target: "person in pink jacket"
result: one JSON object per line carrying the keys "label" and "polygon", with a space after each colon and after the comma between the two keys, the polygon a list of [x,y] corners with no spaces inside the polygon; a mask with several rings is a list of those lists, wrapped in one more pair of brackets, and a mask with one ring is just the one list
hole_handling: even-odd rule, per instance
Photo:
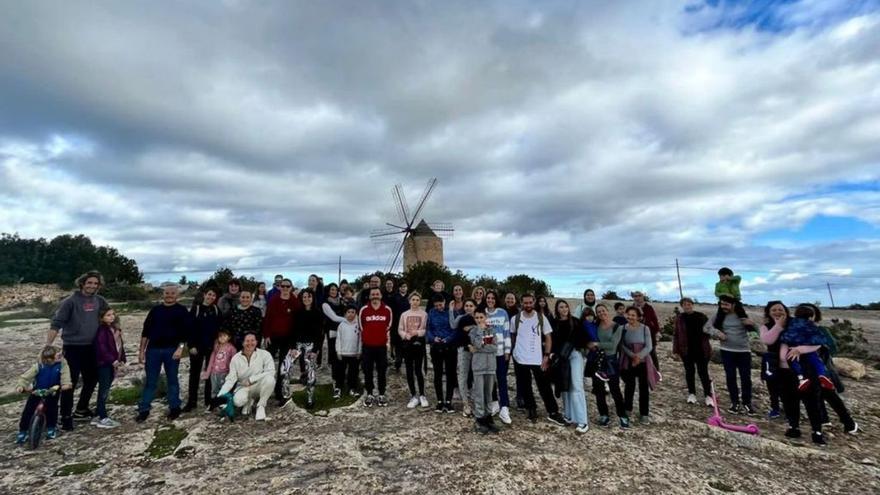
{"label": "person in pink jacket", "polygon": [[[424,408],[429,406],[424,390],[424,377],[422,367],[425,354],[425,336],[427,320],[427,312],[421,308],[421,298],[419,292],[413,292],[409,297],[410,309],[402,314],[397,329],[401,339],[401,349],[403,350],[408,386],[412,398],[406,406],[411,409],[420,405]],[[418,395],[416,391],[416,379],[418,383]]]}
{"label": "person in pink jacket", "polygon": [[203,380],[210,380],[212,405],[208,408],[212,411],[215,407],[213,399],[216,399],[219,391],[222,386],[229,371],[230,363],[237,351],[234,345],[230,342],[231,338],[231,332],[226,329],[219,329],[217,336],[207,367],[202,373],[200,378]]}

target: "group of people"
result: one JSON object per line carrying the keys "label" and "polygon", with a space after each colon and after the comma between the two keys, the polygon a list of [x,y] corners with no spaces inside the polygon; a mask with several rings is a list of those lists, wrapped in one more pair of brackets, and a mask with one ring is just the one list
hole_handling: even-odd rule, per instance
{"label": "group of people", "polygon": [[[363,407],[388,407],[387,369],[404,367],[409,397],[406,408],[430,408],[424,384],[430,355],[437,413],[455,413],[454,399],[460,399],[462,415],[473,418],[478,433],[498,433],[495,417],[505,424],[512,424],[508,377],[511,364],[515,372],[515,404],[532,423],[538,419],[537,389],[548,421],[583,433],[590,429],[584,379],[591,380],[601,427],[610,425],[609,395],[620,427],[629,429],[638,390],[638,422],[650,424],[650,394],[662,379],[656,350],[661,327],[656,312],[640,291],[632,292],[633,304],[604,304],[589,288],[574,309],[560,298],[551,310],[546,297],[529,293],[519,295],[476,287],[468,298],[459,284],[448,294],[442,281],[435,281],[428,295],[409,290],[406,283],[372,277],[359,292],[345,281],[325,285],[318,275],[309,275],[308,286],[296,291],[291,280],[277,274],[271,290],[244,291],[239,280],[230,280],[224,293],[207,286],[189,309],[180,304],[177,285],[163,286],[162,302],[148,312],[141,334],[137,359],[144,364],[145,379],[136,422],[147,420],[162,370],[167,378],[168,419],[198,408],[200,392],[206,409],[222,408],[226,415],[242,414],[264,421],[271,397],[282,407],[291,399],[291,382],[298,381],[306,387],[306,407],[313,407],[317,373],[326,357],[331,372],[334,400],[346,395],[362,397]],[[799,305],[793,314],[779,301],[768,302],[760,329],[746,314],[740,301],[739,278],[723,267],[716,290],[720,307],[712,319],[694,309],[694,301],[683,297],[675,318],[673,353],[684,365],[689,404],[696,404],[695,374],[700,376],[706,405],[715,405],[708,369],[712,337],[720,340],[731,413],[755,414],[752,401],[750,331],[758,331],[767,348],[761,373],[771,397],[770,419],[780,416],[780,400],[789,426],[786,436],[799,437],[800,402],[806,406],[814,442],[823,446],[822,427],[828,421],[825,402],[837,413],[848,434],[859,431],[838,393],[843,387],[833,370],[833,338],[817,324],[822,318],[818,307]],[[55,314],[39,361],[21,376],[20,391],[60,387],[61,429],[72,430],[75,418],[88,419],[98,428],[113,428],[120,424],[108,416],[106,403],[116,370],[126,362],[122,334],[115,312],[98,293],[103,281],[99,272],[87,272],[77,280],[78,290],[62,302]],[[190,361],[187,403],[180,400],[179,363],[186,355]],[[58,398],[51,396],[46,399],[49,438],[56,436]],[[31,396],[22,415],[18,442],[24,442],[37,399]],[[98,392],[96,412],[88,408],[96,385]],[[74,409],[74,390],[81,377],[83,386]],[[64,353],[53,344],[60,332]]]}

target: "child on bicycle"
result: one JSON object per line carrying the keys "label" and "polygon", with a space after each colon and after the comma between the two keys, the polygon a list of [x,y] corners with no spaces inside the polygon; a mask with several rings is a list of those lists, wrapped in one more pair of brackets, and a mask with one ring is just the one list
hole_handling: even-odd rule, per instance
{"label": "child on bicycle", "polygon": [[100,325],[95,338],[96,359],[98,367],[98,382],[97,415],[90,424],[99,428],[115,428],[119,426],[118,422],[108,416],[106,405],[112,383],[116,374],[116,370],[122,366],[126,360],[122,337],[122,331],[114,310],[106,306],[99,314]]}
{"label": "child on bicycle", "polygon": [[[30,393],[36,390],[46,390],[56,386],[63,390],[70,390],[72,384],[69,370],[59,348],[50,345],[43,348],[38,362],[34,364],[24,373],[19,378],[17,389],[18,393]],[[30,395],[23,410],[16,439],[16,444],[23,444],[27,439],[31,421],[41,398],[36,395]],[[58,399],[59,395],[57,392],[44,397],[47,432],[47,439],[54,439],[57,435],[56,431],[58,412]]]}

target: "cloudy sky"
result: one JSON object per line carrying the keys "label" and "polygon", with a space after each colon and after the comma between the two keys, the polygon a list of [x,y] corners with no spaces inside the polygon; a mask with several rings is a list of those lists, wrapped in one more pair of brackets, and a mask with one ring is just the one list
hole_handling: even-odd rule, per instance
{"label": "cloudy sky", "polygon": [[677,298],[674,258],[680,259],[685,292],[709,301],[718,267],[726,265],[742,273],[745,300],[829,301],[824,284],[831,282],[836,304],[880,300],[880,1],[824,0],[760,2],[692,1],[290,2],[86,2],[6,2],[0,22],[0,230],[34,238],[81,232],[136,259],[150,281],[201,277],[222,264],[264,277],[282,271],[300,282],[312,271],[335,278],[335,261],[342,255],[344,277],[385,268],[388,247],[371,245],[368,232],[396,219],[390,189],[400,182],[413,204],[430,176],[440,181],[423,214],[428,221],[453,223],[457,231],[446,243],[446,263],[454,270],[500,276],[525,272],[548,280],[557,294],[577,294],[585,288],[647,291],[657,299]]}

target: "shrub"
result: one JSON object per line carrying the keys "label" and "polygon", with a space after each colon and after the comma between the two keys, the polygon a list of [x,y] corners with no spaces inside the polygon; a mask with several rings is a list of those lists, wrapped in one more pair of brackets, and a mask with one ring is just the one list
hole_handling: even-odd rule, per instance
{"label": "shrub", "polygon": [[868,353],[868,343],[863,334],[863,329],[860,327],[855,327],[850,320],[844,319],[842,322],[837,319],[831,319],[831,325],[827,327],[837,344],[837,354],[841,355],[857,357],[867,357]]}
{"label": "shrub", "polygon": [[623,299],[613,290],[609,290],[602,294],[601,298],[602,300],[613,301],[622,301]]}
{"label": "shrub", "polygon": [[111,283],[101,289],[100,294],[108,300],[124,302],[129,301],[144,301],[150,299],[150,293],[140,285],[132,285],[121,283]]}

